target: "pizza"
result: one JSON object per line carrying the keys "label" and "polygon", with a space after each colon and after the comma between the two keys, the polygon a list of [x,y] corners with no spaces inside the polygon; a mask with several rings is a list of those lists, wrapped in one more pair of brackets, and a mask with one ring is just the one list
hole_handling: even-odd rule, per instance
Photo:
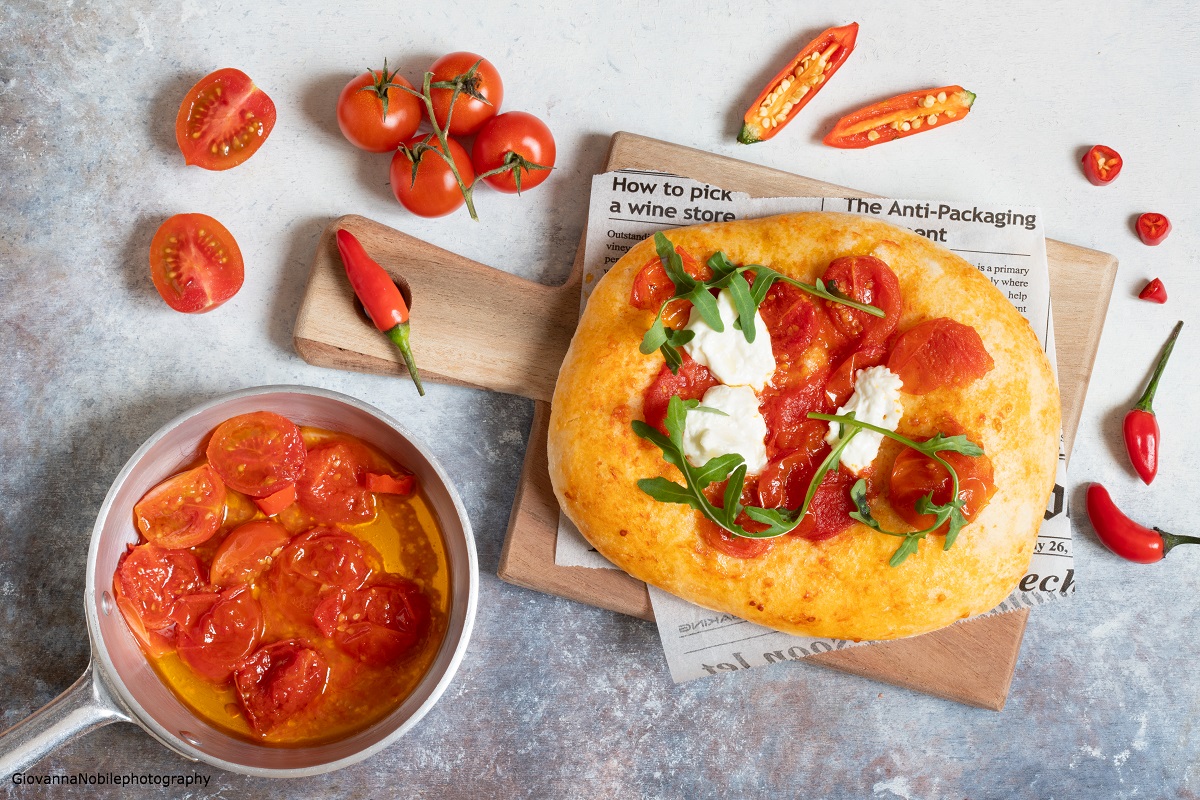
{"label": "pizza", "polygon": [[562,367],[552,402],[548,441],[550,477],[562,508],[597,551],[634,577],[703,607],[732,614],[787,633],[854,640],[886,640],[924,633],[996,607],[1026,572],[1056,473],[1061,408],[1053,371],[1030,325],[976,267],[923,237],[876,220],[847,214],[801,213],[674,229],[637,244],[595,285]]}

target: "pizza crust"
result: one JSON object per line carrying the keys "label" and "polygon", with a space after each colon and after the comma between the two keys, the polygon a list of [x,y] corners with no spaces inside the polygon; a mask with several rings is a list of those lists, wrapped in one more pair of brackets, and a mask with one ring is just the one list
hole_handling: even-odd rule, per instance
{"label": "pizza crust", "polygon": [[[900,540],[857,524],[830,540],[815,542],[783,536],[766,555],[740,560],[711,549],[699,535],[699,513],[683,505],[656,502],[637,487],[636,480],[661,475],[682,484],[682,474],[663,461],[659,449],[632,433],[630,421],[642,418],[642,395],[663,364],[660,354],[642,355],[637,348],[654,315],[629,305],[632,280],[656,251],[649,239],[632,248],[595,287],[560,372],[553,400],[548,439],[549,473],[561,507],[598,552],[631,575],[704,607],[726,612],[790,634],[858,640],[892,639],[924,633],[994,608],[1012,591],[1027,569],[1055,476],[1060,426],[1060,401],[1052,370],[1031,327],[987,278],[965,260],[915,234],[875,220],[847,214],[805,213],[671,230],[668,238],[701,260],[722,249],[734,263],[759,263],[811,284],[838,256],[872,254],[884,260],[898,276],[905,301],[899,331],[932,317],[949,317],[976,328],[996,368],[963,390],[943,389],[920,397],[905,394],[901,432],[950,414],[972,433],[993,462],[997,492],[976,520],[965,527],[949,552],[941,549],[943,537],[930,537],[897,569],[887,565]],[[872,507],[885,529],[908,530],[881,496]],[[885,443],[875,467],[888,473],[900,447]]]}

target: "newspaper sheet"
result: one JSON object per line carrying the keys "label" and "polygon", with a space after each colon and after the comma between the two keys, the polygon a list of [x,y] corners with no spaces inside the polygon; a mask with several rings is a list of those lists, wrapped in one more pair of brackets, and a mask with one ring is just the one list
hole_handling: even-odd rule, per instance
{"label": "newspaper sheet", "polygon": [[[757,198],[666,173],[622,169],[594,177],[585,251],[581,309],[599,278],[633,246],[656,231],[705,222],[749,219],[796,211],[838,211],[874,217],[926,236],[971,262],[998,287],[1031,324],[1054,365],[1055,356],[1043,219],[1038,208],[990,204],[877,198]],[[727,672],[748,669],[855,645],[849,641],[789,636],[721,612],[704,609],[650,586],[650,596],[671,674],[676,682]],[[1074,593],[1074,575],[1065,481],[1065,459],[1060,446],[1058,475],[1028,572],[1014,591],[992,614],[1032,607]],[[560,515],[555,564],[599,568],[616,568],[592,549],[565,515]]]}

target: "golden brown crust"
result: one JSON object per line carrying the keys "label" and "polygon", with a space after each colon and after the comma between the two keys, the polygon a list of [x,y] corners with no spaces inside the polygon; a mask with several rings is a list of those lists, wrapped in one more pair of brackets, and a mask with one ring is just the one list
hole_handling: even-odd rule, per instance
{"label": "golden brown crust", "polygon": [[[942,389],[923,396],[904,395],[905,420],[900,430],[949,415],[961,422],[985,449],[994,466],[998,491],[977,519],[966,527],[950,551],[941,551],[941,536],[922,542],[919,551],[896,569],[887,564],[899,541],[857,524],[834,539],[818,542],[783,536],[765,556],[749,560],[728,557],[707,546],[699,534],[699,514],[686,506],[656,502],[636,487],[636,480],[661,474],[682,483],[680,472],[663,462],[660,451],[631,432],[630,421],[642,418],[642,394],[662,366],[661,355],[643,356],[637,347],[653,316],[628,304],[633,277],[655,253],[650,239],[631,249],[595,287],[561,370],[553,400],[548,442],[550,473],[560,505],[599,552],[631,575],[704,607],[727,612],[788,633],[859,640],[891,639],[923,633],[996,607],[1012,590],[1027,569],[1055,473],[1060,425],[1059,395],[1050,366],[1030,326],[978,270],[960,258],[920,236],[871,219],[846,214],[806,213],[672,230],[668,238],[701,260],[721,249],[736,263],[759,263],[811,283],[836,256],[874,253],[897,274],[905,298],[900,330],[932,317],[949,317],[976,328],[996,365],[989,374],[962,390]],[[906,529],[882,497],[873,506],[885,528]],[[883,448],[875,468],[889,471],[896,449]]]}

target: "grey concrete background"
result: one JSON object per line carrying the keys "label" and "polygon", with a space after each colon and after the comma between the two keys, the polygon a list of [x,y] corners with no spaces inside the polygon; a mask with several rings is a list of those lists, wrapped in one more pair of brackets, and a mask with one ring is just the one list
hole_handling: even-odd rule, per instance
{"label": "grey concrete background", "polygon": [[[565,278],[584,220],[589,179],[602,163],[610,133],[626,129],[893,196],[957,199],[981,196],[1043,206],[1053,237],[1114,252],[1122,264],[1072,467],[1073,498],[1088,480],[1103,480],[1133,516],[1188,533],[1197,467],[1197,340],[1185,330],[1157,403],[1167,443],[1155,488],[1138,486],[1120,455],[1119,423],[1174,319],[1191,314],[1200,293],[1189,259],[1198,242],[1195,81],[1200,77],[1199,12],[1187,3],[888,4],[669,3],[651,8],[625,0],[594,7],[504,3],[414,7],[400,4],[16,2],[0,8],[0,728],[17,722],[70,685],[89,658],[81,602],[86,546],[96,510],[121,465],[159,425],[195,403],[234,388],[266,383],[306,383],[356,395],[403,420],[429,443],[459,484],[476,531],[483,576],[477,632],[455,684],[418,729],[381,755],[338,773],[303,781],[253,780],[184,762],[130,724],[107,727],[60,749],[32,770],[39,775],[111,770],[206,776],[209,784],[188,790],[0,787],[3,797],[757,796],[764,795],[907,798],[1196,797],[1199,704],[1196,627],[1200,553],[1181,550],[1154,568],[1125,565],[1098,546],[1086,521],[1076,520],[1077,597],[1033,612],[1008,706],[1001,714],[977,710],[798,663],[673,686],[652,625],[503,584],[494,575],[532,415],[526,400],[437,385],[419,402],[405,381],[322,370],[305,365],[291,349],[291,331],[316,239],[330,218],[357,212],[524,277],[550,282]],[[546,185],[520,198],[480,192],[482,222],[414,219],[390,198],[386,157],[358,153],[339,137],[332,106],[345,80],[386,57],[413,80],[439,54],[460,48],[484,53],[507,80],[505,108],[529,110],[549,122],[559,141],[559,168]],[[270,93],[280,110],[277,128],[257,156],[226,174],[186,168],[174,143],[173,120],[184,93],[202,75],[223,66],[239,66]],[[239,296],[209,315],[185,317],[165,308],[147,278],[146,255],[151,234],[166,216],[187,210],[212,214],[234,233],[246,257],[247,281]],[[858,51],[829,88],[773,143],[746,148],[733,143],[741,111],[779,64],[820,29],[853,19],[863,24]],[[818,139],[840,113],[902,90],[958,82],[980,95],[971,119],[951,129],[857,154],[823,148]],[[1115,146],[1127,160],[1118,182],[1101,190],[1085,184],[1076,162],[1096,140]],[[1176,232],[1152,251],[1132,236],[1131,218],[1146,209],[1169,214]],[[1164,308],[1138,302],[1135,292],[1155,274],[1166,280],[1172,302]]]}

